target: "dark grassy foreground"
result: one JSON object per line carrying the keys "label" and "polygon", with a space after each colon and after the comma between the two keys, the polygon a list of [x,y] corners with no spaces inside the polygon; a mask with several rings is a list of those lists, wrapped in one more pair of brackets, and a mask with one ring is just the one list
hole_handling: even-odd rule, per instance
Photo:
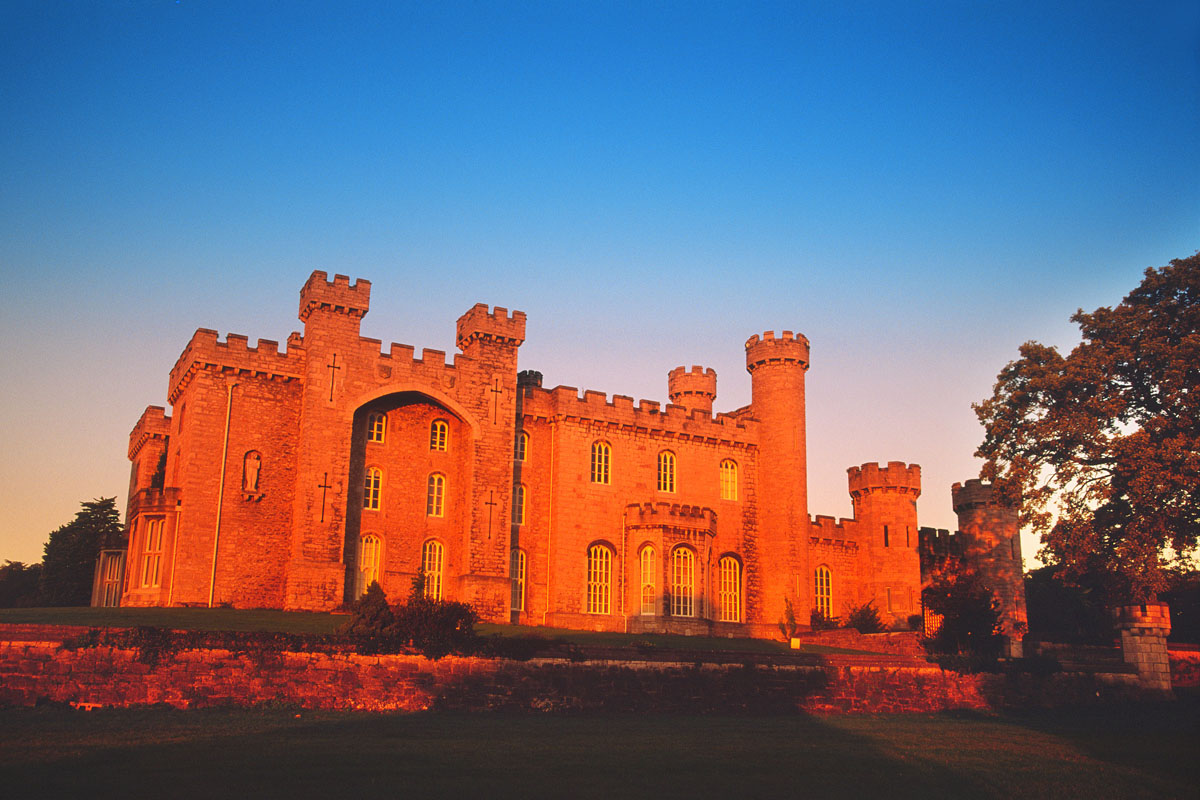
{"label": "dark grassy foreground", "polygon": [[58,707],[0,710],[0,787],[5,798],[162,796],[179,798],[416,797],[656,797],[1049,797],[1110,798],[1198,796],[1198,705],[1194,698],[1173,703],[985,716],[974,714],[815,718],[802,716],[574,716],[320,713],[287,709],[178,711],[162,709],[75,711]]}
{"label": "dark grassy foreground", "polygon": [[[65,607],[54,608],[0,609],[0,623],[15,623],[104,627],[124,627],[149,626],[188,630],[233,631],[263,631],[296,634],[333,634],[349,617],[345,614],[269,610],[167,608],[111,608]],[[713,638],[675,635],[610,633],[485,623],[475,626],[480,636],[531,637],[560,643],[601,647],[635,648],[646,644],[675,650],[768,653],[788,653],[788,646],[781,641],[735,638]],[[798,653],[854,653],[859,651],[804,643]]]}

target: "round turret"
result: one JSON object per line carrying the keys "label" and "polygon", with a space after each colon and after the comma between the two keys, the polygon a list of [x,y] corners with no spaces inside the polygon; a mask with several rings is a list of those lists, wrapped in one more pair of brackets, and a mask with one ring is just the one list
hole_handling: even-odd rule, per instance
{"label": "round turret", "polygon": [[773,331],[767,331],[760,336],[756,335],[750,337],[745,344],[747,370],[753,375],[758,368],[767,365],[798,367],[807,371],[809,364],[810,342],[804,335],[784,330],[778,338]]}
{"label": "round turret", "polygon": [[699,410],[711,416],[716,393],[716,384],[717,378],[715,370],[694,366],[689,369],[681,365],[668,373],[668,395],[671,403],[685,407],[689,412]]}
{"label": "round turret", "polygon": [[1000,605],[1002,631],[1009,640],[1010,654],[1019,655],[1021,638],[1028,627],[1023,579],[1023,566],[1019,533],[1020,523],[1017,509],[1000,501],[992,485],[976,479],[952,485],[952,505],[958,517],[960,533],[965,539],[963,547],[966,569],[977,571],[984,585],[993,591]]}

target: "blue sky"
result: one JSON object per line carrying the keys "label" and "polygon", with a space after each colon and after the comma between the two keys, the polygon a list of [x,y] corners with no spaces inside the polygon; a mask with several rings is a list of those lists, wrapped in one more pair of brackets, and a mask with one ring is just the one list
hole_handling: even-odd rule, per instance
{"label": "blue sky", "polygon": [[845,467],[868,461],[917,461],[925,471],[922,523],[953,528],[948,484],[977,474],[973,451],[982,436],[969,404],[988,396],[996,373],[1028,338],[1071,347],[1070,313],[1118,302],[1146,269],[1200,249],[1200,8],[1194,3],[543,3],[65,2],[0,2],[0,363],[0,559],[37,560],[47,532],[70,519],[82,499],[125,492],[127,433],[146,404],[164,404],[168,370],[197,326],[280,340],[296,329],[296,293],[313,268],[371,279],[374,296],[364,335],[452,352],[454,319],[477,301],[521,309],[530,315],[520,366],[542,370],[547,382],[663,400],[670,368],[698,363],[717,369],[719,411],[749,402],[742,342],[764,329],[799,329],[813,342],[808,411],[811,511],[848,517]]}

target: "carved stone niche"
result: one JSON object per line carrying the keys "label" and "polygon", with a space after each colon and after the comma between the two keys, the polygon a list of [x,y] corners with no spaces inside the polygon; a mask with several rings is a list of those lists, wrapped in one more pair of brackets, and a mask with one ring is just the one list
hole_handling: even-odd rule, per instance
{"label": "carved stone niche", "polygon": [[242,493],[244,502],[256,502],[262,499],[265,493],[259,490],[263,461],[261,454],[254,449],[246,452],[243,458]]}

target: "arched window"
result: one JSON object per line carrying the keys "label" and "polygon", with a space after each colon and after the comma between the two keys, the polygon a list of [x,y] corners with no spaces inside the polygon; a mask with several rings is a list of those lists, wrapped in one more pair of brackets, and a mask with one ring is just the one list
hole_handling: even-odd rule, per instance
{"label": "arched window", "polygon": [[357,588],[357,594],[364,594],[372,582],[378,581],[380,564],[381,544],[379,537],[372,534],[366,534],[359,541]]}
{"label": "arched window", "polygon": [[422,547],[422,560],[421,567],[425,582],[425,596],[434,600],[441,600],[443,596],[444,548],[440,542],[433,540],[427,540]]}
{"label": "arched window", "polygon": [[433,473],[428,477],[427,498],[427,516],[434,517],[444,517],[445,484],[445,477],[439,473]]}
{"label": "arched window", "polygon": [[448,425],[446,421],[438,419],[432,422],[430,430],[430,451],[446,451],[448,444]]}
{"label": "arched window", "polygon": [[676,459],[674,454],[669,451],[663,451],[658,454],[657,486],[658,491],[671,493],[675,492],[676,479]]}
{"label": "arched window", "polygon": [[364,490],[363,508],[370,510],[378,510],[380,506],[382,479],[382,470],[372,467],[366,470]]}
{"label": "arched window", "polygon": [[588,551],[587,566],[587,613],[596,614],[609,614],[611,609],[612,555],[612,551],[604,545],[598,544],[591,546]]}
{"label": "arched window", "polygon": [[640,551],[640,583],[641,587],[640,600],[640,613],[644,615],[654,615],[656,611],[657,594],[656,553],[654,547],[648,545]]}
{"label": "arched window", "polygon": [[141,584],[143,588],[160,587],[160,571],[163,548],[163,534],[164,518],[151,518],[146,521],[142,566]]}
{"label": "arched window", "polygon": [[731,555],[720,558],[718,565],[718,590],[719,620],[725,622],[741,622],[741,563]]}
{"label": "arched window", "polygon": [[513,498],[512,519],[513,525],[523,525],[525,521],[526,499],[526,490],[524,485],[518,484],[514,488]]}
{"label": "arched window", "polygon": [[678,547],[672,553],[672,583],[671,612],[673,616],[684,617],[691,617],[695,615],[694,593],[695,589],[695,556],[692,550],[685,547]]}
{"label": "arched window", "polygon": [[523,431],[519,431],[516,437],[514,447],[514,460],[522,462],[527,460],[529,448],[529,436],[527,432]]}
{"label": "arched window", "polygon": [[738,466],[736,462],[729,459],[721,461],[719,468],[721,499],[737,501],[738,497]]}
{"label": "arched window", "polygon": [[607,442],[597,441],[592,444],[591,451],[591,482],[601,484],[610,484],[610,476],[611,448]]}
{"label": "arched window", "polygon": [[526,553],[519,549],[513,549],[511,553],[510,565],[511,591],[511,609],[515,611],[524,611],[526,568]]}
{"label": "arched window", "polygon": [[386,423],[386,413],[376,412],[368,415],[367,441],[375,443],[383,443],[385,439]]}
{"label": "arched window", "polygon": [[815,571],[815,591],[816,609],[827,619],[833,619],[832,587],[831,572],[828,567],[822,565]]}

